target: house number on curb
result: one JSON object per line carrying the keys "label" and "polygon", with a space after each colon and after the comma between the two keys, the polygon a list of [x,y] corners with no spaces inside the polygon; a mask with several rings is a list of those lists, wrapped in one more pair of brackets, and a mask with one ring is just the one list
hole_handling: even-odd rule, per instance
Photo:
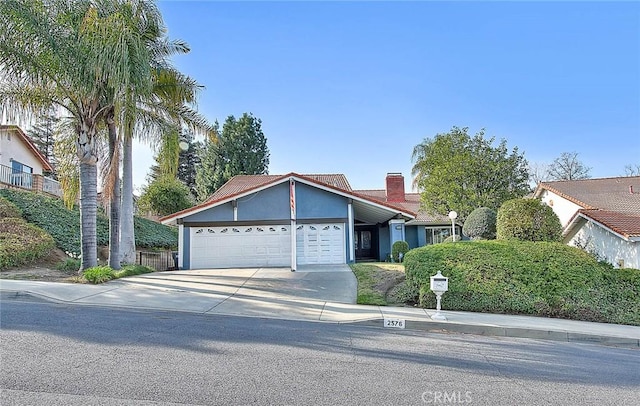
{"label": "house number on curb", "polygon": [[387,328],[397,328],[404,329],[405,327],[405,319],[385,318],[384,319],[384,327]]}

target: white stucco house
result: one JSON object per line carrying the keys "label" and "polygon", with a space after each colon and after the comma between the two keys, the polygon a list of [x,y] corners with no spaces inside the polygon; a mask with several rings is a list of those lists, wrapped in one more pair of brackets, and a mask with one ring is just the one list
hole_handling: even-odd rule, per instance
{"label": "white stucco house", "polygon": [[563,241],[570,245],[578,246],[596,254],[616,267],[633,268],[640,269],[640,176],[605,178],[564,181],[542,182],[536,187],[535,196],[552,208],[559,218],[563,227]]}
{"label": "white stucco house", "polygon": [[57,196],[61,196],[61,190],[58,182],[42,175],[46,172],[53,172],[53,167],[19,126],[11,125],[0,125],[0,186],[4,187],[24,189],[52,194]]}

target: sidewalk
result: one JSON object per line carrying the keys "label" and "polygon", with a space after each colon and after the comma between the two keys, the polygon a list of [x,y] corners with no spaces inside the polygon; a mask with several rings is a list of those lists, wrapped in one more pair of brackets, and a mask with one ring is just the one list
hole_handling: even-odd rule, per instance
{"label": "sidewalk", "polygon": [[38,297],[58,303],[188,312],[194,313],[272,318],[305,321],[343,323],[359,323],[370,326],[383,327],[383,319],[403,319],[406,328],[434,332],[451,332],[494,336],[515,337],[575,342],[587,342],[636,348],[640,348],[640,327],[537,317],[449,311],[443,311],[447,321],[432,320],[431,316],[436,312],[429,309],[359,305],[304,299],[282,295],[251,294],[251,291],[243,291],[234,286],[212,292],[138,284],[135,279],[126,278],[99,285],[91,285],[11,280],[0,280],[0,300],[18,300]]}

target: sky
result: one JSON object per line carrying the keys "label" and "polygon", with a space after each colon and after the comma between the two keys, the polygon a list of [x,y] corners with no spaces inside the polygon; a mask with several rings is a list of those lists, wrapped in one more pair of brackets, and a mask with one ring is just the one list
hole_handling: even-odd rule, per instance
{"label": "sky", "polygon": [[[509,148],[517,147],[530,163],[547,164],[564,152],[577,152],[594,177],[622,176],[626,164],[640,164],[640,3],[630,2],[362,2],[293,2],[158,1],[170,38],[184,40],[191,46],[191,53],[173,58],[174,65],[204,86],[197,109],[211,121],[250,112],[261,119],[270,152],[269,174],[344,173],[354,189],[383,189],[386,172],[401,172],[410,191],[413,146],[455,127],[467,127],[472,135],[484,127],[487,137],[506,140]],[[134,185],[140,188],[153,161],[149,147],[137,144],[134,150]]]}

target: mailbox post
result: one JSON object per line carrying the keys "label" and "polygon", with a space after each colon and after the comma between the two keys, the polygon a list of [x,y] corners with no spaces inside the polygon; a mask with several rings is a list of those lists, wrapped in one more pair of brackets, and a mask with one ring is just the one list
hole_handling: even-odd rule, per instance
{"label": "mailbox post", "polygon": [[436,306],[436,313],[430,317],[435,320],[447,320],[445,316],[440,312],[441,308],[441,298],[444,293],[448,290],[448,277],[443,276],[439,270],[436,275],[430,277],[430,288],[436,296],[437,303]]}

